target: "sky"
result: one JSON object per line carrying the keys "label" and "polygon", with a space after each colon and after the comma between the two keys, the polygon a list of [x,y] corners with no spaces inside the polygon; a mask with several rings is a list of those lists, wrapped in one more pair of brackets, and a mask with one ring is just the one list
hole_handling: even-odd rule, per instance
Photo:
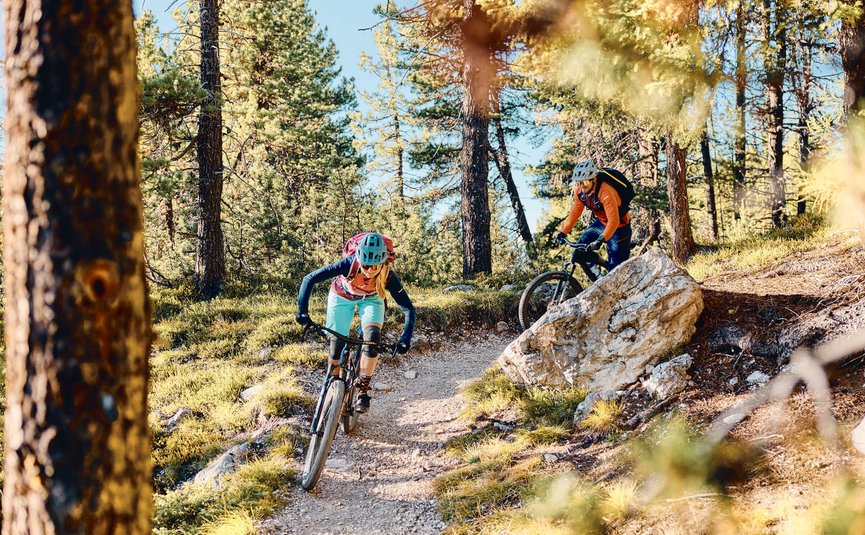
{"label": "sky", "polygon": [[[377,56],[372,30],[363,30],[372,26],[380,19],[373,13],[374,1],[354,0],[307,0],[315,15],[317,22],[326,29],[326,33],[335,44],[339,52],[338,60],[344,76],[354,78],[356,90],[373,91],[379,80],[372,74],[362,71],[359,67],[360,53],[364,52],[373,57]],[[525,139],[515,139],[508,147],[512,162],[514,179],[517,184],[530,226],[534,231],[546,202],[533,197],[528,184],[529,179],[523,171],[525,165],[539,163],[549,146],[549,142],[541,148],[535,148]],[[144,9],[152,10],[163,31],[168,31],[175,27],[170,12],[185,0],[134,0],[134,9],[137,17]],[[359,98],[358,107],[362,110],[364,105]],[[496,172],[491,166],[491,176],[497,176]]]}

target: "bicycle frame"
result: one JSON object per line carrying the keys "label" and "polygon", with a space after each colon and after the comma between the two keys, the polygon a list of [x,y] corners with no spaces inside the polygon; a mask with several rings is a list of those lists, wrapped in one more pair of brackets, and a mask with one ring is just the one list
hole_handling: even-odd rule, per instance
{"label": "bicycle frame", "polygon": [[589,264],[594,264],[606,269],[609,263],[604,259],[595,251],[590,250],[586,244],[582,244],[564,239],[562,241],[573,249],[569,260],[563,261],[562,272],[568,275],[569,278],[573,276],[578,264],[589,280],[594,283],[598,278],[598,275],[590,269]]}
{"label": "bicycle frame", "polygon": [[[348,386],[351,378],[359,366],[361,349],[365,346],[375,346],[380,350],[384,349],[388,352],[395,353],[397,344],[388,344],[377,342],[365,341],[361,339],[348,337],[326,327],[317,324],[313,324],[305,329],[306,332],[315,331],[332,335],[346,343],[340,356],[339,364],[341,372],[338,376],[332,374],[333,364],[328,360],[326,374],[320,391],[310,427],[310,433],[315,434],[327,390],[332,382],[336,380],[343,381]],[[353,350],[355,356],[348,360]]]}

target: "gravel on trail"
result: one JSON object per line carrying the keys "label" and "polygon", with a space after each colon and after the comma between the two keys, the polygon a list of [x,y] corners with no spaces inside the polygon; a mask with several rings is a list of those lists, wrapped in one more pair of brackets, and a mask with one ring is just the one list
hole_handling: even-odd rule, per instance
{"label": "gravel on trail", "polygon": [[431,485],[432,480],[457,461],[445,455],[441,449],[448,439],[467,430],[466,424],[457,419],[465,403],[459,389],[483,373],[512,340],[492,334],[489,338],[462,343],[418,355],[401,358],[398,365],[383,356],[373,381],[391,386],[391,391],[373,391],[371,410],[361,418],[359,427],[348,437],[339,430],[333,444],[328,464],[313,493],[307,493],[297,488],[292,494],[289,505],[261,523],[261,530],[266,534],[292,533],[316,535],[331,534],[439,534],[447,527],[437,512]]}

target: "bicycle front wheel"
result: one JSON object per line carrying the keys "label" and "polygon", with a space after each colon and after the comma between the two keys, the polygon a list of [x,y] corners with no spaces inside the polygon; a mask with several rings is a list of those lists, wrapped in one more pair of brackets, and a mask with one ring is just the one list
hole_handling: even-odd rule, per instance
{"label": "bicycle front wheel", "polygon": [[567,273],[560,271],[552,271],[540,274],[528,284],[521,297],[518,310],[518,317],[522,327],[525,331],[552,307],[578,295],[583,289],[579,282]]}
{"label": "bicycle front wheel", "polygon": [[317,427],[311,437],[301,478],[301,487],[308,491],[313,489],[320,477],[323,468],[330,451],[331,444],[337,429],[342,410],[342,406],[345,395],[345,383],[341,380],[333,380],[327,390]]}
{"label": "bicycle front wheel", "polygon": [[354,408],[354,404],[356,389],[357,388],[353,385],[348,391],[343,404],[343,409],[341,419],[342,428],[344,433],[348,435],[356,428],[359,421],[360,414]]}

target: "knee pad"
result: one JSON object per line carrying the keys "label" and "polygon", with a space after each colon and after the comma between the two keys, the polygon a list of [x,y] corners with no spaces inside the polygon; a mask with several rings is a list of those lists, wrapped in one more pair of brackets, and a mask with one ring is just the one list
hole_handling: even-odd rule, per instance
{"label": "knee pad", "polygon": [[331,337],[330,340],[329,357],[333,360],[338,361],[345,346],[345,342],[335,337]]}
{"label": "knee pad", "polygon": [[[368,325],[363,328],[363,337],[365,341],[379,342],[381,339],[381,328],[377,325]],[[369,346],[364,346],[363,351],[364,356],[371,358],[377,357],[378,353],[377,349]]]}

